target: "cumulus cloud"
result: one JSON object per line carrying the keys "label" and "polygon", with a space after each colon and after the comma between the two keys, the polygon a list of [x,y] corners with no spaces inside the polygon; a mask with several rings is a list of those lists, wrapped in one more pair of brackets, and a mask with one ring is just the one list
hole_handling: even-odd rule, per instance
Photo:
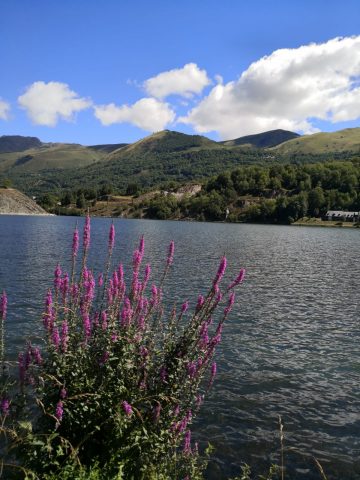
{"label": "cumulus cloud", "polygon": [[127,105],[117,106],[113,103],[107,105],[95,106],[95,115],[103,125],[110,125],[116,123],[130,123],[144,130],[152,132],[162,130],[170,123],[174,121],[175,117],[175,113],[168,104],[160,101],[154,98],[143,98],[129,106]]}
{"label": "cumulus cloud", "polygon": [[203,100],[184,117],[180,118],[179,122],[190,124],[199,132],[217,131],[223,139],[227,139],[278,128],[310,133],[314,132],[314,118],[332,122],[348,121],[360,118],[360,36],[341,38],[335,38],[321,44],[312,44],[293,49],[281,49],[253,63],[237,80],[224,84],[218,83]]}
{"label": "cumulus cloud", "polygon": [[10,116],[10,104],[0,98],[0,119],[5,120],[9,120]]}
{"label": "cumulus cloud", "polygon": [[148,94],[154,97],[162,99],[170,95],[175,94],[189,98],[195,94],[200,94],[206,86],[210,84],[211,82],[205,70],[201,70],[195,63],[188,63],[182,68],[169,70],[149,79],[144,82],[144,88]]}
{"label": "cumulus cloud", "polygon": [[57,124],[60,119],[68,121],[72,121],[76,113],[91,106],[92,102],[88,99],[80,98],[77,93],[71,90],[67,84],[58,82],[50,82],[46,83],[42,81],[37,81],[27,88],[24,94],[18,97],[18,104],[25,110],[34,124],[43,125],[53,127]]}

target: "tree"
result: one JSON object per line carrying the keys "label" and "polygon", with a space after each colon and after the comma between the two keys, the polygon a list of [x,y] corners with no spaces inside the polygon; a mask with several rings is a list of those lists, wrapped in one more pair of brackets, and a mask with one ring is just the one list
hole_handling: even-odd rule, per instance
{"label": "tree", "polygon": [[77,208],[81,209],[85,209],[86,207],[86,202],[85,198],[84,193],[82,193],[77,197],[76,204]]}

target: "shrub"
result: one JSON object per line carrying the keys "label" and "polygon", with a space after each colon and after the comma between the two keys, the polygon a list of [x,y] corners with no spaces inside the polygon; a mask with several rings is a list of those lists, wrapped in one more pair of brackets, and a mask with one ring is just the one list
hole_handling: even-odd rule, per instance
{"label": "shrub", "polygon": [[[110,227],[107,261],[104,272],[96,279],[87,265],[90,242],[90,218],[87,216],[84,229],[82,259],[79,263],[79,232],[75,229],[72,250],[72,271],[68,275],[58,264],[54,273],[54,287],[47,292],[43,317],[44,334],[43,349],[29,343],[18,359],[19,377],[16,388],[12,374],[3,369],[1,401],[2,451],[6,459],[2,468],[6,478],[83,479],[201,479],[205,463],[198,454],[198,446],[192,443],[190,426],[216,376],[215,350],[221,339],[222,327],[234,303],[234,288],[242,282],[245,271],[241,269],[237,278],[221,293],[220,286],[226,267],[226,257],[222,258],[219,268],[206,296],[200,295],[192,312],[188,301],[168,311],[162,301],[165,278],[173,262],[174,242],[170,244],[163,274],[159,282],[150,286],[151,268],[148,264],[143,269],[144,238],[134,252],[129,285],[125,284],[124,270],[121,264],[111,271],[115,233],[114,224]],[[0,305],[1,331],[0,359],[4,367],[4,328],[7,306],[6,293],[2,294]]]}

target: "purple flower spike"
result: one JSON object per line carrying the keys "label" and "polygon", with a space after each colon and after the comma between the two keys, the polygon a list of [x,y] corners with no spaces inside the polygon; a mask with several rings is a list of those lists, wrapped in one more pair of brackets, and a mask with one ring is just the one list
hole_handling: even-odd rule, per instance
{"label": "purple flower spike", "polygon": [[91,334],[91,326],[90,319],[88,314],[85,314],[83,317],[83,326],[86,339],[87,338],[89,338]]}
{"label": "purple flower spike", "polygon": [[213,283],[214,287],[218,286],[218,285],[223,277],[226,269],[227,263],[226,256],[222,257],[216,276]]}
{"label": "purple flower spike", "polygon": [[242,268],[239,273],[235,280],[230,284],[228,288],[229,290],[233,288],[239,284],[243,282],[245,276],[246,270],[243,268]]}
{"label": "purple flower spike", "polygon": [[204,303],[205,300],[204,299],[203,295],[200,294],[198,297],[198,299],[196,307],[196,311],[199,311],[202,307]]}
{"label": "purple flower spike", "polygon": [[59,331],[57,327],[53,329],[52,338],[53,345],[54,345],[56,350],[58,350],[60,343],[61,340],[60,337]]}
{"label": "purple flower spike", "polygon": [[73,257],[76,257],[78,253],[79,245],[79,233],[77,228],[75,228],[73,236],[72,251],[72,252]]}
{"label": "purple flower spike", "polygon": [[62,284],[61,276],[62,272],[59,264],[57,264],[57,266],[54,272],[54,286],[57,291],[61,286]]}
{"label": "purple flower spike", "polygon": [[60,400],[59,400],[56,406],[55,417],[57,418],[58,424],[62,421],[64,412],[63,407],[63,402]]}
{"label": "purple flower spike", "polygon": [[189,302],[187,301],[185,301],[182,306],[181,309],[181,313],[183,314],[187,311],[189,306]]}
{"label": "purple flower spike", "polygon": [[84,227],[83,236],[83,245],[85,250],[89,250],[88,249],[90,246],[90,229],[91,231],[90,224],[90,218],[89,214],[87,214]]}
{"label": "purple flower spike", "polygon": [[107,320],[107,314],[104,310],[101,315],[101,324],[102,330],[106,330],[108,325]]}
{"label": "purple flower spike", "polygon": [[115,228],[113,223],[112,223],[110,228],[109,235],[109,248],[111,251],[114,247],[115,241]]}
{"label": "purple flower spike", "polygon": [[174,241],[171,241],[169,248],[167,260],[167,265],[169,266],[173,263],[174,251],[175,246]]}
{"label": "purple flower spike", "polygon": [[10,401],[6,398],[2,398],[1,402],[0,403],[0,409],[3,416],[4,416],[8,415],[10,407]]}
{"label": "purple flower spike", "polygon": [[43,361],[40,350],[38,347],[34,347],[33,349],[32,347],[31,353],[35,363],[38,365],[40,365],[44,362]]}
{"label": "purple flower spike", "polygon": [[3,321],[5,321],[7,312],[7,296],[5,291],[4,290],[0,298],[0,319]]}
{"label": "purple flower spike", "polygon": [[131,406],[127,401],[123,401],[122,403],[122,407],[124,411],[127,416],[131,416],[133,412],[133,410]]}
{"label": "purple flower spike", "polygon": [[68,324],[67,320],[65,320],[62,322],[61,335],[61,341],[62,351],[65,353],[67,350],[69,338],[68,332],[69,334]]}
{"label": "purple flower spike", "polygon": [[67,390],[64,388],[62,388],[60,392],[60,397],[61,399],[65,399],[67,396]]}
{"label": "purple flower spike", "polygon": [[231,310],[235,300],[235,294],[233,291],[230,295],[227,307],[226,307],[224,312],[226,316],[230,313]]}
{"label": "purple flower spike", "polygon": [[217,370],[217,366],[216,362],[213,362],[212,366],[211,367],[211,374],[210,378],[209,387],[213,384],[214,379],[216,375]]}
{"label": "purple flower spike", "polygon": [[104,281],[103,277],[103,273],[100,273],[98,277],[98,286],[101,287],[103,286]]}
{"label": "purple flower spike", "polygon": [[192,452],[191,447],[191,431],[189,430],[187,430],[185,434],[184,440],[184,444],[183,453],[186,455],[191,455]]}

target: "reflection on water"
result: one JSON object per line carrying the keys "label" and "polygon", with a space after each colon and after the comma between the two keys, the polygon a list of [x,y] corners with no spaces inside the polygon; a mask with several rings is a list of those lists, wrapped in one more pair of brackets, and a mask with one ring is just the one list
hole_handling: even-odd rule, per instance
{"label": "reflection on water", "polygon": [[[195,301],[198,294],[205,291],[223,253],[229,258],[228,278],[235,276],[242,265],[248,270],[247,278],[238,295],[237,306],[224,330],[224,339],[218,354],[218,378],[195,425],[196,435],[202,446],[209,440],[217,448],[208,473],[208,479],[224,479],[239,472],[239,466],[243,461],[255,466],[255,473],[263,473],[267,464],[279,461],[278,415],[282,416],[285,429],[285,445],[290,451],[286,454],[289,478],[309,480],[319,478],[311,456],[315,456],[322,464],[329,479],[360,479],[360,404],[359,381],[360,377],[359,308],[360,302],[359,231],[351,230],[172,222],[115,220],[117,239],[115,258],[129,264],[134,246],[141,234],[146,235],[146,260],[152,263],[155,274],[160,271],[168,244],[173,238],[176,243],[175,263],[167,289],[170,301],[188,299]],[[6,288],[9,296],[8,343],[14,356],[28,335],[35,336],[41,331],[40,317],[44,294],[52,281],[52,273],[58,260],[68,265],[72,231],[77,219],[57,217],[5,217],[0,217],[0,288]],[[94,268],[101,269],[110,219],[94,219],[92,225],[92,247],[97,253]]]}

